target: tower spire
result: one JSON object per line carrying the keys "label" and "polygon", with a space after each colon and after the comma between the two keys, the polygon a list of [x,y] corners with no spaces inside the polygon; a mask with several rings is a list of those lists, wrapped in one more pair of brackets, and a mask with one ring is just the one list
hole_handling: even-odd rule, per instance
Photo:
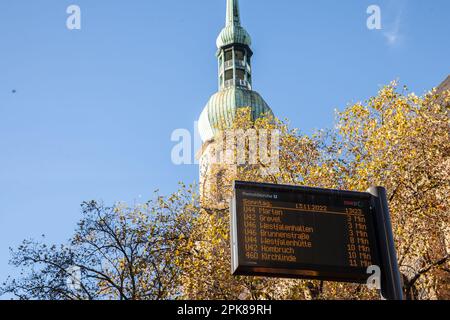
{"label": "tower spire", "polygon": [[240,26],[240,18],[239,5],[239,1],[237,0],[227,0],[227,7],[226,22],[226,26]]}
{"label": "tower spire", "polygon": [[251,48],[251,38],[249,34],[241,24],[239,5],[239,0],[226,0],[226,25],[221,31],[217,38],[216,44],[218,49],[216,54],[218,61],[218,83],[219,91],[211,97],[208,103],[201,114],[198,125],[200,134],[204,142],[211,141],[221,128],[227,128],[231,127],[236,111],[240,108],[251,108],[252,112],[252,116],[256,119],[272,113],[271,109],[264,100],[257,92],[253,91],[252,68],[251,60],[253,55]]}

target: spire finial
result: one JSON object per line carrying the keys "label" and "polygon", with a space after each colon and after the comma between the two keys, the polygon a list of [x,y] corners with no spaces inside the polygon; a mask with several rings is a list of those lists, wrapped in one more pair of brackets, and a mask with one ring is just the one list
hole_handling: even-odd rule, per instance
{"label": "spire finial", "polygon": [[226,22],[226,26],[240,26],[240,21],[239,4],[238,0],[227,0],[227,9]]}

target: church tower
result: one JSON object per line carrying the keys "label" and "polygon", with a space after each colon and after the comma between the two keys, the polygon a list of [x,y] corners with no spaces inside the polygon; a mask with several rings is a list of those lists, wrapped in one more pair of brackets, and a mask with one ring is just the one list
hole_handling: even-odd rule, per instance
{"label": "church tower", "polygon": [[216,55],[218,60],[218,92],[211,97],[200,116],[198,126],[203,145],[198,155],[200,164],[200,195],[203,200],[207,200],[211,203],[215,203],[218,208],[225,208],[228,204],[229,199],[224,198],[223,193],[216,189],[222,174],[226,174],[226,170],[234,170],[233,166],[214,163],[219,146],[217,138],[221,130],[231,127],[237,110],[241,108],[250,108],[253,120],[272,113],[271,109],[261,96],[253,89],[252,62],[251,38],[249,34],[242,26],[238,0],[227,0],[226,13],[226,23],[219,35],[216,42],[218,50]]}

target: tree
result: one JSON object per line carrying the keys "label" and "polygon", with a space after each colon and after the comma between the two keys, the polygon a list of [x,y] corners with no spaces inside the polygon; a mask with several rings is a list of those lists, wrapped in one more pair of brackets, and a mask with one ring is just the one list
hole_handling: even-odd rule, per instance
{"label": "tree", "polygon": [[450,92],[445,92],[440,95],[433,91],[420,98],[405,89],[401,94],[395,82],[381,90],[377,97],[372,98],[364,105],[358,103],[339,114],[339,141],[336,145],[345,153],[345,164],[340,171],[344,187],[350,189],[363,190],[368,184],[383,185],[390,191],[389,198],[394,231],[401,271],[404,276],[406,294],[410,299],[448,297],[450,279],[448,271],[450,247],[450,200],[448,196],[450,189],[450,128],[449,111]]}
{"label": "tree", "polygon": [[[230,196],[232,181],[236,179],[243,180],[364,191],[371,185],[382,185],[388,189],[392,219],[400,266],[404,279],[406,296],[411,299],[449,298],[450,208],[450,149],[449,92],[439,95],[434,91],[421,97],[408,93],[406,88],[400,93],[396,83],[391,83],[366,102],[348,106],[343,112],[337,113],[337,129],[319,132],[311,137],[304,136],[296,130],[290,130],[287,123],[268,117],[252,121],[250,110],[245,110],[236,116],[232,130],[248,129],[278,131],[280,138],[278,170],[268,173],[261,169],[264,163],[235,165],[229,170],[224,170],[224,164],[217,164],[214,169],[219,178],[209,193]],[[202,233],[205,237],[196,254],[185,260],[184,293],[187,298],[212,299],[234,299],[238,298],[255,299],[371,299],[377,297],[377,293],[368,291],[364,286],[347,284],[245,277],[233,278],[228,270],[230,263],[228,210],[214,208],[215,202],[206,198],[196,232]],[[230,150],[237,153],[238,143],[235,139]],[[250,152],[248,143],[245,149]]]}
{"label": "tree", "polygon": [[[83,219],[79,222],[77,230],[68,245],[48,246],[42,242],[27,240],[12,253],[11,263],[16,267],[24,269],[21,278],[7,280],[0,289],[0,293],[10,293],[21,299],[66,300],[87,300],[102,299],[139,300],[150,299],[154,300],[175,298],[180,295],[179,278],[180,270],[174,262],[174,258],[183,260],[183,255],[176,250],[191,232],[192,223],[196,217],[197,210],[195,206],[198,202],[192,186],[186,189],[183,185],[180,191],[168,197],[158,197],[153,201],[130,208],[120,203],[110,208],[94,201],[82,203]],[[82,273],[80,279],[72,279],[80,288],[68,286],[67,282],[72,277],[70,269],[76,267]]]}

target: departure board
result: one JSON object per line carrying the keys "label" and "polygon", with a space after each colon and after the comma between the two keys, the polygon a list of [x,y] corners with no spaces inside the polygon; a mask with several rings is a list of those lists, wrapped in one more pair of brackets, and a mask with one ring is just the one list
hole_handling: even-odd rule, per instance
{"label": "departure board", "polygon": [[372,204],[372,196],[367,193],[252,183],[236,181],[231,211],[232,271],[236,275],[272,276],[277,277],[302,278],[364,283],[368,278],[367,267],[374,265],[379,265],[379,261]]}

